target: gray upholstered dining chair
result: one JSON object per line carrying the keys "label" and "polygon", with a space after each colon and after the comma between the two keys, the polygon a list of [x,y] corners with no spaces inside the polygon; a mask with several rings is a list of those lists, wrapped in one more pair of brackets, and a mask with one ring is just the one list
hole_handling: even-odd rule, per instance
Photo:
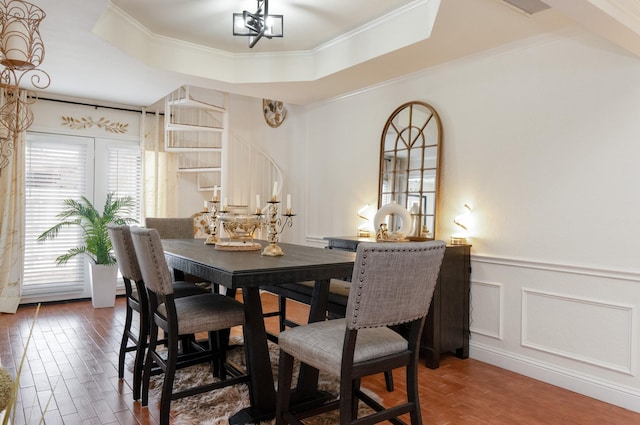
{"label": "gray upholstered dining chair", "polygon": [[[302,423],[298,419],[339,408],[341,425],[356,423],[371,424],[387,420],[400,423],[399,416],[409,413],[412,424],[422,424],[418,390],[417,373],[420,337],[431,302],[445,250],[445,243],[441,241],[396,243],[362,243],[358,245],[345,318],[318,322],[286,330],[279,335],[280,356],[276,420],[277,425]],[[338,399],[307,411],[289,409],[294,358],[313,367],[340,377],[340,393]],[[361,377],[401,367],[406,368],[407,402],[386,409],[360,389]],[[363,418],[357,418],[359,399],[376,411]],[[410,327],[407,339],[388,327],[401,324]]]}
{"label": "gray upholstered dining chair", "polygon": [[[169,424],[170,401],[248,381],[248,375],[226,364],[226,351],[228,347],[228,335],[230,328],[244,325],[245,319],[243,304],[232,298],[218,293],[211,293],[180,298],[175,298],[169,268],[166,261],[159,233],[154,229],[133,228],[131,232],[137,258],[148,293],[150,321],[149,343],[145,360],[142,383],[142,406],[148,405],[148,388],[153,365],[157,365],[164,372],[164,376],[160,404],[160,425]],[[209,384],[174,392],[173,386],[176,370],[202,363],[209,363],[213,365],[213,374],[222,380]],[[193,352],[178,354],[178,343],[181,336],[208,332],[208,344]],[[164,331],[167,337],[166,350],[158,350],[157,343],[160,328]]]}
{"label": "gray upholstered dining chair", "polygon": [[[195,218],[189,217],[167,218],[150,217],[145,217],[145,226],[148,228],[153,228],[157,230],[161,239],[194,239],[196,232]],[[205,288],[212,284],[212,289],[215,293],[220,291],[219,285],[213,284],[209,282],[205,282],[199,277],[184,273],[178,270],[173,270],[174,278],[176,280],[191,282],[199,285]]]}
{"label": "gray upholstered dining chair", "polygon": [[153,228],[157,230],[162,239],[187,239],[194,238],[194,223],[192,217],[180,218],[167,218],[145,217],[145,226],[148,228]]}
{"label": "gray upholstered dining chair", "polygon": [[[144,357],[149,331],[148,298],[135,252],[129,226],[125,225],[108,224],[108,230],[118,267],[122,275],[125,287],[126,305],[125,323],[119,351],[118,375],[121,380],[124,376],[124,370],[126,353],[135,350],[135,356],[133,372],[133,400],[139,400],[141,395],[141,382]],[[182,281],[173,281],[172,285],[175,297],[181,297],[209,293],[206,289],[201,288],[191,283]],[[139,325],[137,333],[131,329],[134,314],[138,314]],[[192,336],[187,340],[193,340]]]}

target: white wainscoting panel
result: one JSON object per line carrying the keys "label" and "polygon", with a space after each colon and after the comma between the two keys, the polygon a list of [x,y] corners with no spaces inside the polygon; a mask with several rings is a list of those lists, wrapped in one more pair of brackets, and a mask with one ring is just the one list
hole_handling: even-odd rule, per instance
{"label": "white wainscoting panel", "polygon": [[635,364],[637,355],[634,351],[636,334],[634,327],[636,311],[633,306],[575,297],[549,292],[522,288],[522,346],[528,347],[630,375],[635,375]]}
{"label": "white wainscoting panel", "polygon": [[470,332],[501,340],[503,339],[503,298],[502,294],[503,290],[501,283],[480,282],[475,280],[471,282],[471,296],[473,308],[470,313]]}

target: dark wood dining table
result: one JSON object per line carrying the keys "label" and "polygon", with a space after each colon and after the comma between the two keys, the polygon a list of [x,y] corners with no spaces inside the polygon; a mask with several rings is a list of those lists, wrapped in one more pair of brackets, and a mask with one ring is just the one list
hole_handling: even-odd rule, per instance
{"label": "dark wood dining table", "polygon": [[[275,415],[276,392],[273,380],[263,378],[272,376],[267,337],[259,289],[281,284],[315,280],[309,317],[309,322],[324,320],[326,315],[330,279],[350,277],[354,266],[355,253],[291,244],[279,243],[284,252],[283,256],[271,257],[261,255],[261,250],[249,251],[232,251],[216,250],[213,245],[205,245],[202,239],[163,239],[162,244],[169,267],[187,273],[232,290],[241,289],[245,312],[246,323],[243,328],[244,344],[247,351],[247,369],[250,376],[250,407],[241,410],[229,418],[231,425],[253,423],[271,418]],[[303,402],[317,397],[318,370],[308,367],[301,369],[297,389],[297,399]],[[256,241],[266,246],[267,241]]]}

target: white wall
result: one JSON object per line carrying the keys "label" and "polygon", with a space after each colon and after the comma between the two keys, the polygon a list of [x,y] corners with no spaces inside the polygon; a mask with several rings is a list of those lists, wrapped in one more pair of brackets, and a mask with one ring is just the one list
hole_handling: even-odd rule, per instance
{"label": "white wall", "polygon": [[452,63],[363,92],[308,107],[307,172],[295,178],[306,179],[305,232],[307,243],[318,244],[322,236],[353,235],[358,224],[356,212],[365,203],[377,203],[379,139],[385,120],[398,105],[411,100],[423,100],[435,107],[443,120],[444,140],[438,237],[447,241],[454,230],[452,221],[467,201],[473,205],[472,252],[472,357],[505,367],[626,407],[640,410],[640,378],[638,374],[638,347],[640,292],[640,266],[637,259],[640,251],[640,197],[635,186],[639,181],[640,135],[640,60],[592,35],[574,29]]}
{"label": "white wall", "polygon": [[[281,198],[281,208],[285,208],[286,195],[291,194],[293,211],[298,215],[294,218],[294,226],[283,231],[279,237],[280,241],[304,243],[304,233],[297,231],[304,228],[305,213],[303,213],[305,186],[305,180],[299,176],[304,176],[306,152],[305,137],[305,113],[304,108],[294,105],[287,105],[287,116],[284,122],[277,128],[268,127],[264,119],[262,109],[262,99],[243,96],[230,95],[229,100],[229,121],[230,143],[236,143],[241,140],[249,142],[256,146],[273,159],[282,169],[284,181],[278,183],[282,185]],[[267,201],[266,196],[262,196],[262,202]]]}

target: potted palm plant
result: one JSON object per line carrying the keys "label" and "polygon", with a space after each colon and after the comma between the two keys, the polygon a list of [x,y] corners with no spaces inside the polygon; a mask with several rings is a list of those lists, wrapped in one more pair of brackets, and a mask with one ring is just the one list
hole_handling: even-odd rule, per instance
{"label": "potted palm plant", "polygon": [[135,205],[133,200],[130,196],[116,198],[113,193],[108,193],[102,214],[97,210],[87,198],[83,196],[80,201],[73,199],[64,200],[64,208],[56,217],[61,221],[40,235],[37,241],[43,241],[55,238],[63,227],[78,226],[82,229],[83,245],[69,249],[66,253],[56,257],[56,263],[61,266],[77,255],[84,254],[90,256],[90,272],[92,296],[92,303],[95,308],[106,307],[114,307],[115,300],[117,268],[115,258],[112,252],[112,246],[108,231],[107,225],[112,223],[121,225],[138,222],[130,216]]}

